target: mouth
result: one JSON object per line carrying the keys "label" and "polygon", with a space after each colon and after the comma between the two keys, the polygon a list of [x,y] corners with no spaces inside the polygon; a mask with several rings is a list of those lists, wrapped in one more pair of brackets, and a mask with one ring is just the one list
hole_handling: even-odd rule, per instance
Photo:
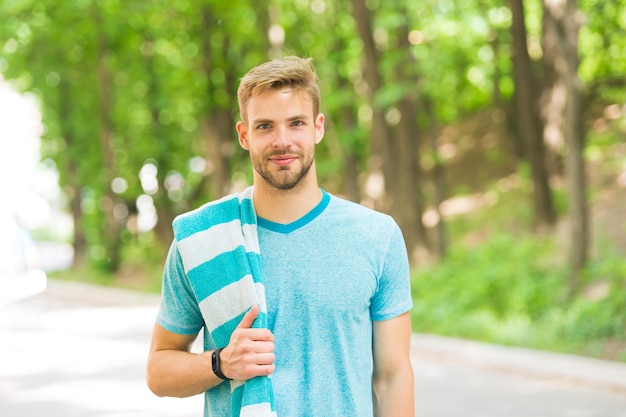
{"label": "mouth", "polygon": [[296,160],[297,158],[296,156],[288,155],[276,155],[269,158],[269,160],[273,163],[279,166],[286,166],[290,164]]}

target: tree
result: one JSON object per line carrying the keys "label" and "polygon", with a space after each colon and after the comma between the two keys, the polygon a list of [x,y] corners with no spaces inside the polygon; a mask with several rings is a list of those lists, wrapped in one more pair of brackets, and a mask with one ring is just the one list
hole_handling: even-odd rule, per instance
{"label": "tree", "polygon": [[417,80],[411,69],[415,64],[408,47],[408,26],[406,11],[393,11],[395,19],[404,16],[396,28],[399,55],[385,62],[390,64],[394,88],[391,92],[392,99],[387,99],[384,95],[384,77],[380,68],[383,59],[374,39],[373,14],[368,8],[364,0],[352,0],[352,11],[361,40],[364,46],[363,69],[369,92],[369,102],[372,112],[371,157],[370,174],[376,174],[382,178],[386,192],[385,199],[378,202],[380,209],[387,211],[396,219],[403,231],[408,250],[412,254],[420,246],[428,248],[429,245],[422,220],[422,203],[419,196],[421,170],[419,166],[417,128],[417,94],[415,87]]}
{"label": "tree", "polygon": [[533,69],[528,50],[523,0],[509,0],[512,13],[512,21],[511,30],[513,42],[512,48],[513,64],[513,75],[515,82],[514,106],[515,110],[516,132],[524,146],[524,154],[530,165],[533,185],[532,198],[536,226],[552,226],[556,220],[556,214],[549,184],[549,174],[546,165],[546,151],[543,138],[543,129],[539,112],[539,101],[541,88]]}
{"label": "tree", "polygon": [[569,282],[569,291],[572,296],[578,291],[581,271],[587,262],[589,241],[589,223],[586,196],[586,183],[584,153],[584,132],[582,108],[582,84],[578,74],[579,61],[578,52],[578,35],[581,24],[581,17],[575,0],[561,0],[551,1],[543,0],[543,60],[546,86],[544,94],[543,111],[546,122],[544,132],[545,138],[564,145],[565,149],[570,235],[569,260],[570,277]]}

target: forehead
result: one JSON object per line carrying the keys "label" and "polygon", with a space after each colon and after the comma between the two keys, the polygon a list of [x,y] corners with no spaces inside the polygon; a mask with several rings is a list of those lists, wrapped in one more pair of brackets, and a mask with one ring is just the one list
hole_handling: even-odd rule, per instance
{"label": "forehead", "polygon": [[313,101],[303,90],[299,89],[296,90],[286,87],[279,89],[272,89],[252,96],[248,102],[247,109],[250,118],[254,119],[259,118],[269,118],[270,115],[279,115],[288,116],[290,114],[300,114],[313,115]]}

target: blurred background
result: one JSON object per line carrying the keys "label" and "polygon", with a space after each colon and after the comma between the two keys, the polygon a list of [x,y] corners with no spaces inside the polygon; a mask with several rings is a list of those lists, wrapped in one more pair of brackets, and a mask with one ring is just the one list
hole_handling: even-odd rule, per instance
{"label": "blurred background", "polygon": [[[45,271],[50,279],[74,280],[159,293],[163,260],[172,238],[171,221],[178,214],[252,183],[247,156],[238,146],[234,126],[238,118],[236,94],[239,79],[251,67],[271,58],[294,54],[313,57],[321,80],[327,136],[318,148],[319,183],[330,192],[393,215],[402,228],[413,265],[414,331],[626,361],[626,0],[437,0],[417,2],[409,0],[230,0],[126,0],[3,0],[0,4],[0,135],[1,221],[3,245],[19,245],[21,251],[1,263],[12,268],[2,276],[20,275],[25,267]],[[36,265],[13,267],[15,259],[26,262],[24,247],[36,247]]]}

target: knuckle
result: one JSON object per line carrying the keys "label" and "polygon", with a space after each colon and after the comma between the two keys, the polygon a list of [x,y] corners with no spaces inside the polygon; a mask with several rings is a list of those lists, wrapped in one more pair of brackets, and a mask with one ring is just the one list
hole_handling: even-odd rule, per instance
{"label": "knuckle", "polygon": [[246,341],[246,342],[242,344],[241,349],[244,354],[249,354],[254,352],[255,350],[254,343],[251,341]]}

